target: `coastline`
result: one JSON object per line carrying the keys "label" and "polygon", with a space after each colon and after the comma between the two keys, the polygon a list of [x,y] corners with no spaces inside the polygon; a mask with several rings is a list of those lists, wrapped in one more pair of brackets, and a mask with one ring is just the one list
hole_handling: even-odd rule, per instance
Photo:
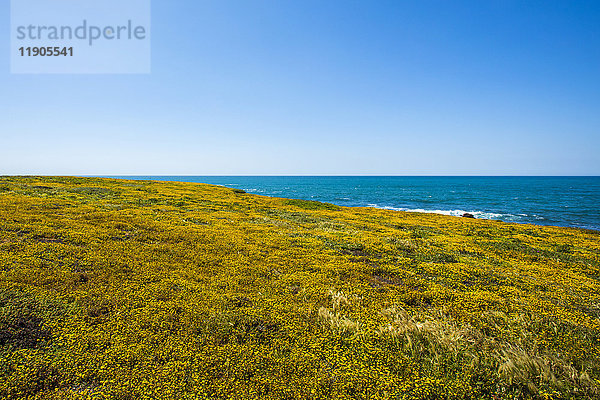
{"label": "coastline", "polygon": [[249,193],[293,199],[320,201],[342,206],[357,207],[373,206],[377,208],[401,211],[433,213],[458,216],[469,213],[478,218],[518,223],[528,223],[544,226],[559,226],[595,230],[600,230],[600,177],[455,177],[329,176],[308,177],[299,176],[129,176],[130,179],[207,183],[245,190]]}

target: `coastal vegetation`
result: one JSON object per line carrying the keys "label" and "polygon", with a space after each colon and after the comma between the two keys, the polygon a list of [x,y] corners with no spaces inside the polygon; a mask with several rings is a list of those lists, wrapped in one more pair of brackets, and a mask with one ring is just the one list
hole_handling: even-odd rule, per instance
{"label": "coastal vegetation", "polygon": [[587,399],[600,397],[600,232],[365,208],[345,208],[323,203],[263,197],[228,188],[203,184],[58,177],[0,177],[0,398],[13,399]]}

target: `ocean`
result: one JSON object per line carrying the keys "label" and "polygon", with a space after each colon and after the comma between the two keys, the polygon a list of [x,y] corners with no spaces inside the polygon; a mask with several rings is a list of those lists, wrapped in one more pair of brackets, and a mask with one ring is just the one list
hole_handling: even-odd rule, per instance
{"label": "ocean", "polygon": [[441,214],[459,216],[467,212],[472,214],[477,218],[498,220],[507,222],[572,227],[600,230],[600,177],[437,177],[363,176],[147,176],[109,176],[115,178],[192,182],[198,182],[225,186],[260,195],[327,202],[342,206],[355,207],[374,207],[394,210]]}

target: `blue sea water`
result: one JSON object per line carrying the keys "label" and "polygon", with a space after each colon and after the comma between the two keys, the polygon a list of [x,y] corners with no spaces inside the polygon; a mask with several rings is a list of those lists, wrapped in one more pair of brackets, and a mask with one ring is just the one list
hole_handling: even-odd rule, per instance
{"label": "blue sea water", "polygon": [[279,197],[327,202],[343,206],[366,206],[395,210],[445,214],[459,216],[466,212],[472,213],[475,217],[510,222],[575,227],[600,230],[600,177],[402,177],[302,176],[284,177],[280,176],[120,176],[114,178],[193,182],[213,184],[242,189],[249,193]]}

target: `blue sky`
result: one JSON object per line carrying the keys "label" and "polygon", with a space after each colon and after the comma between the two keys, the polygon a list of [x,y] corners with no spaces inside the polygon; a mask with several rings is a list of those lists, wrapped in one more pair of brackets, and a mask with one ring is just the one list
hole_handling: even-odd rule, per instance
{"label": "blue sky", "polygon": [[[0,36],[0,132],[2,144],[0,174],[136,175],[245,175],[600,175],[600,1],[324,1],[308,0],[236,1],[152,1],[152,73],[148,75],[10,75],[9,29]],[[10,24],[9,1],[0,4],[0,19]]]}

